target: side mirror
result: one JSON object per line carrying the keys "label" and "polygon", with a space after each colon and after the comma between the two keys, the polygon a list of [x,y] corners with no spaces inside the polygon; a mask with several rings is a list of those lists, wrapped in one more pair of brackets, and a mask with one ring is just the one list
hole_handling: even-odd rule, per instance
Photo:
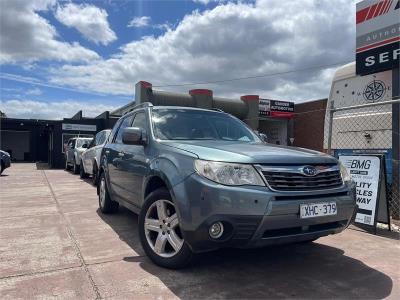
{"label": "side mirror", "polygon": [[88,148],[88,143],[87,145],[86,143],[82,145],[81,148]]}
{"label": "side mirror", "polygon": [[145,131],[141,128],[137,127],[127,127],[123,129],[122,136],[122,141],[124,144],[135,145],[142,145],[146,144],[146,135]]}

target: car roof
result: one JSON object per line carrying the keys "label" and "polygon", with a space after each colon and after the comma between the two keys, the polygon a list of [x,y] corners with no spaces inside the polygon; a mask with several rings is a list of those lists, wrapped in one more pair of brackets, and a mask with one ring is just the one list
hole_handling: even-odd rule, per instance
{"label": "car roof", "polygon": [[196,107],[180,106],[167,106],[159,105],[159,106],[139,107],[138,108],[128,112],[121,116],[121,119],[131,115],[139,111],[144,110],[147,108],[152,109],[156,109],[154,110],[160,109],[179,110],[194,110],[198,111],[213,112],[218,113],[229,114],[221,110],[216,108],[214,109],[200,108]]}
{"label": "car roof", "polygon": [[217,112],[223,112],[222,110],[214,109],[200,108],[196,107],[178,106],[153,106],[152,109],[165,109],[182,110],[192,110]]}

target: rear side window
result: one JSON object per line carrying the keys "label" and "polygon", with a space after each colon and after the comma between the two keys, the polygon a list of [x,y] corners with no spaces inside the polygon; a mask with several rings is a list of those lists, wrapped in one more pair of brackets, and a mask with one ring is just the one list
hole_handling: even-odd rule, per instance
{"label": "rear side window", "polygon": [[133,117],[132,115],[127,117],[122,121],[122,122],[119,128],[118,129],[117,135],[114,142],[117,143],[122,143],[122,133],[124,128],[129,127],[131,126]]}

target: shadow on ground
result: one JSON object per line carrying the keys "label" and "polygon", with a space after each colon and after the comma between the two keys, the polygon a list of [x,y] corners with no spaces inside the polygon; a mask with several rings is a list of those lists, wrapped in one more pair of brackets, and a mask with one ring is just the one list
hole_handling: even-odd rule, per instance
{"label": "shadow on ground", "polygon": [[[359,299],[382,298],[389,296],[393,285],[392,278],[366,265],[360,261],[345,255],[343,250],[314,242],[307,244],[300,244],[258,249],[225,249],[213,252],[197,255],[193,264],[184,270],[168,270],[156,266],[146,257],[124,257],[125,261],[139,263],[141,268],[157,277],[176,295],[181,298],[312,298],[355,298]],[[137,216],[122,207],[119,213],[112,215],[104,215],[98,211],[99,216],[134,250],[139,253],[144,253],[138,242],[137,223]],[[121,223],[130,224],[128,234],[125,226],[121,231]]]}

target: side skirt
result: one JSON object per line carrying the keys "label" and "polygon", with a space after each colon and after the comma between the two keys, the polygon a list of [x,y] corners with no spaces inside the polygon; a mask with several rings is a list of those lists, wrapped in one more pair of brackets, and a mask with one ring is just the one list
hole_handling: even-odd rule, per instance
{"label": "side skirt", "polygon": [[116,199],[112,199],[117,202],[121,205],[138,215],[140,214],[140,207],[137,206],[120,198],[121,197],[113,197]]}

